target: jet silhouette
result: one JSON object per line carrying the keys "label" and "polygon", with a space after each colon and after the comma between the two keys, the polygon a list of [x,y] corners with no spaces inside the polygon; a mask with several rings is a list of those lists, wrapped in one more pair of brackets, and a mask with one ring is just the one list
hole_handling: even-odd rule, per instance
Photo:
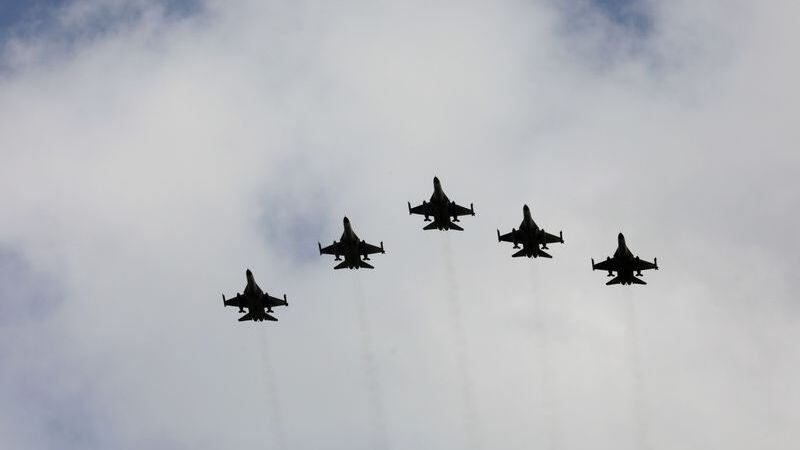
{"label": "jet silhouette", "polygon": [[499,230],[497,230],[498,242],[510,242],[514,244],[514,249],[518,249],[521,243],[523,248],[511,256],[518,257],[526,256],[530,258],[542,257],[551,258],[553,257],[542,250],[548,249],[547,244],[552,243],[564,243],[563,235],[560,231],[559,237],[548,233],[543,229],[539,228],[532,218],[529,207],[526,205],[523,206],[523,220],[518,229],[514,229],[509,233],[501,235]]}
{"label": "jet silhouette", "polygon": [[653,263],[642,260],[636,256],[627,248],[623,234],[619,232],[618,239],[618,247],[613,257],[609,257],[604,261],[596,264],[592,258],[592,270],[604,270],[608,271],[608,277],[614,276],[613,272],[617,271],[617,276],[606,283],[606,285],[621,284],[625,285],[638,284],[648,284],[636,276],[642,276],[641,270],[658,269],[657,260],[655,257]]}
{"label": "jet silhouette", "polygon": [[222,294],[224,306],[233,306],[238,307],[240,313],[244,313],[244,308],[248,308],[248,313],[238,319],[240,321],[245,321],[249,320],[256,321],[277,321],[278,319],[267,313],[273,313],[272,308],[276,306],[288,306],[285,293],[283,299],[272,297],[262,291],[254,279],[251,271],[247,268],[246,273],[247,282],[243,294],[237,293],[235,297],[227,300]]}
{"label": "jet silhouette", "polygon": [[462,231],[464,230],[453,222],[459,222],[458,216],[475,215],[474,208],[472,204],[469,209],[459,205],[449,199],[442,189],[441,184],[438,178],[434,177],[433,182],[434,190],[429,202],[423,201],[421,205],[412,208],[410,202],[408,203],[409,215],[414,214],[423,215],[426,222],[431,221],[430,216],[433,216],[433,221],[422,229],[427,230],[435,229],[442,230],[449,230],[449,229]]}
{"label": "jet silhouette", "polygon": [[[333,241],[332,245],[322,248],[321,243],[318,244],[320,255],[325,254],[334,255],[336,261],[340,261],[343,255],[345,260],[333,268],[338,269],[346,268],[353,269],[366,268],[373,269],[373,266],[365,262],[370,260],[369,255],[377,253],[385,253],[382,241],[380,247],[369,244],[359,238],[353,230],[348,217],[343,218],[344,231],[339,242]],[[363,254],[363,261],[361,258]]]}

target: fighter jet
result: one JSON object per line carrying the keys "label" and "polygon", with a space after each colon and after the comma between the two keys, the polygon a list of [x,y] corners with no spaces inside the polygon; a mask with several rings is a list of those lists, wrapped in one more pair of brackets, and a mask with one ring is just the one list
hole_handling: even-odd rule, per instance
{"label": "fighter jet", "polygon": [[247,282],[243,294],[237,293],[235,297],[227,300],[222,294],[224,306],[233,306],[238,307],[240,313],[244,313],[244,308],[248,309],[248,313],[238,319],[240,321],[245,321],[249,320],[256,321],[277,321],[278,319],[267,313],[273,313],[272,308],[276,306],[289,306],[285,293],[282,299],[269,296],[267,293],[263,292],[254,279],[251,271],[247,268],[246,273]]}
{"label": "fighter jet", "polygon": [[339,242],[333,241],[332,245],[322,248],[321,243],[318,244],[320,255],[325,254],[334,255],[336,261],[341,261],[341,256],[344,256],[344,261],[334,267],[334,269],[341,269],[345,268],[354,269],[364,268],[373,269],[374,267],[366,262],[370,260],[369,255],[377,253],[385,253],[382,241],[380,247],[367,243],[356,235],[352,228],[348,217],[343,218],[344,231]]}
{"label": "fighter jet", "polygon": [[[423,201],[421,205],[412,208],[410,202],[408,204],[409,214],[416,214],[425,216],[423,221],[432,222],[422,229],[429,230],[435,229],[442,230],[449,230],[449,229],[462,231],[464,230],[453,222],[459,222],[458,216],[475,215],[473,204],[468,208],[459,205],[449,199],[442,189],[441,184],[438,178],[434,177],[433,182],[434,190],[429,202]],[[429,218],[433,216],[433,221]]]}
{"label": "fighter jet", "polygon": [[543,229],[539,228],[532,218],[529,207],[526,205],[523,206],[523,220],[518,230],[514,229],[509,233],[501,235],[499,230],[497,230],[498,242],[510,242],[514,244],[514,249],[518,249],[521,243],[523,248],[511,256],[518,257],[526,256],[529,258],[543,257],[552,258],[551,255],[543,251],[548,249],[547,244],[552,243],[564,243],[562,231],[558,236],[548,233]]}
{"label": "fighter jet", "polygon": [[613,272],[617,271],[617,276],[606,283],[606,285],[621,284],[625,285],[638,284],[647,284],[644,280],[636,278],[642,276],[641,270],[653,269],[658,270],[657,259],[656,257],[652,263],[642,260],[636,256],[627,248],[623,234],[619,232],[618,239],[618,247],[613,257],[609,257],[604,261],[596,264],[592,258],[592,270],[604,270],[608,271],[608,277],[614,277]]}

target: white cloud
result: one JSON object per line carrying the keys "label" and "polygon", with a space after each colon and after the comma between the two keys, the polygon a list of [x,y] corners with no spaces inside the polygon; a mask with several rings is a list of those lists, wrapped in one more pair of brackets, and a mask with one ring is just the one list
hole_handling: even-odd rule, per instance
{"label": "white cloud", "polygon": [[[662,5],[653,12],[654,29],[644,45],[600,65],[587,54],[593,31],[564,37],[559,12],[546,3],[493,2],[375,3],[212,2],[191,17],[169,18],[142,3],[145,13],[71,46],[68,55],[52,50],[50,38],[15,43],[0,88],[0,190],[0,241],[62,289],[63,301],[40,322],[1,325],[11,345],[3,345],[4,378],[27,385],[2,391],[2,446],[46,448],[65,437],[81,436],[65,446],[109,448],[243,448],[255,445],[292,449],[375,448],[374,434],[385,433],[390,448],[531,448],[789,448],[796,439],[799,362],[790,344],[797,340],[793,268],[797,262],[797,128],[797,59],[791,51],[794,6],[786,1],[732,8],[727,2],[709,0]],[[643,258],[657,256],[662,268],[640,289],[608,289],[588,261],[611,253],[620,229]],[[551,261],[518,261],[494,241],[495,229],[517,225],[523,203],[531,204],[536,222],[566,237]],[[406,215],[405,202],[426,199],[434,173],[440,176],[451,199],[475,205],[478,217],[465,219],[461,234],[423,233],[420,222]],[[363,239],[386,242],[372,273],[342,273],[314,254],[316,242],[337,238],[346,213]],[[270,293],[290,295],[277,324],[238,324],[234,312],[222,308],[219,293],[241,290],[246,266]],[[33,385],[57,406],[56,419],[76,413],[59,432],[38,406],[19,416]],[[365,301],[368,331],[359,327],[357,301]],[[77,8],[109,8],[122,3],[84,2]]]}

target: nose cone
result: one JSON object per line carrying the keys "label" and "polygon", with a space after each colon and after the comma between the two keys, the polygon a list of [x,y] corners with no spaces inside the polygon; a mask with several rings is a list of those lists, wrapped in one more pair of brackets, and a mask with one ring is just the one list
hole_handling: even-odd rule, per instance
{"label": "nose cone", "polygon": [[346,217],[344,217],[343,221],[344,225],[349,225],[350,223],[349,219]]}
{"label": "nose cone", "polygon": [[530,212],[530,210],[527,204],[526,203],[523,207],[523,211],[525,214],[529,214]]}
{"label": "nose cone", "polygon": [[252,273],[250,269],[247,269],[246,272],[246,276],[251,277],[252,275]]}
{"label": "nose cone", "polygon": [[433,180],[434,185],[438,186],[440,183],[439,178],[435,176]]}
{"label": "nose cone", "polygon": [[618,240],[619,244],[625,244],[625,239],[623,234],[621,233],[619,233],[618,236]]}

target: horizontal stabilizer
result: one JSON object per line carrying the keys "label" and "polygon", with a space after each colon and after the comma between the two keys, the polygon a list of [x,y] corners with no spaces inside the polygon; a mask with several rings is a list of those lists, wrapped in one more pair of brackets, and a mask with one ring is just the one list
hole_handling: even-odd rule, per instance
{"label": "horizontal stabilizer", "polygon": [[460,231],[463,231],[463,228],[458,225],[455,224],[451,222],[449,225],[449,229]]}
{"label": "horizontal stabilizer", "polygon": [[528,256],[527,253],[525,249],[522,249],[512,255],[512,257],[519,257]]}
{"label": "horizontal stabilizer", "polygon": [[512,257],[520,257],[525,256],[529,257],[538,256],[536,257],[552,258],[551,255],[539,249],[534,250],[535,253],[530,253],[528,249],[523,248],[517,252],[512,255]]}
{"label": "horizontal stabilizer", "polygon": [[438,222],[434,221],[432,222],[424,227],[423,226],[423,230],[430,230],[437,229],[439,225]]}
{"label": "horizontal stabilizer", "polygon": [[342,262],[335,266],[334,269],[341,269],[349,267],[347,261],[342,261]]}
{"label": "horizontal stabilizer", "polygon": [[643,285],[647,284],[645,281],[636,277],[632,277],[632,280],[631,280],[633,284],[639,284]]}
{"label": "horizontal stabilizer", "polygon": [[359,266],[362,268],[374,269],[374,267],[368,263],[362,260],[363,261],[359,261]]}
{"label": "horizontal stabilizer", "polygon": [[617,276],[606,283],[606,285],[609,285],[620,284],[622,281],[621,277]]}
{"label": "horizontal stabilizer", "polygon": [[237,320],[242,321],[246,321],[250,320],[255,321],[260,321],[264,320],[271,321],[278,321],[278,319],[277,318],[266,313],[263,313],[263,316],[256,316],[251,313],[248,313]]}

